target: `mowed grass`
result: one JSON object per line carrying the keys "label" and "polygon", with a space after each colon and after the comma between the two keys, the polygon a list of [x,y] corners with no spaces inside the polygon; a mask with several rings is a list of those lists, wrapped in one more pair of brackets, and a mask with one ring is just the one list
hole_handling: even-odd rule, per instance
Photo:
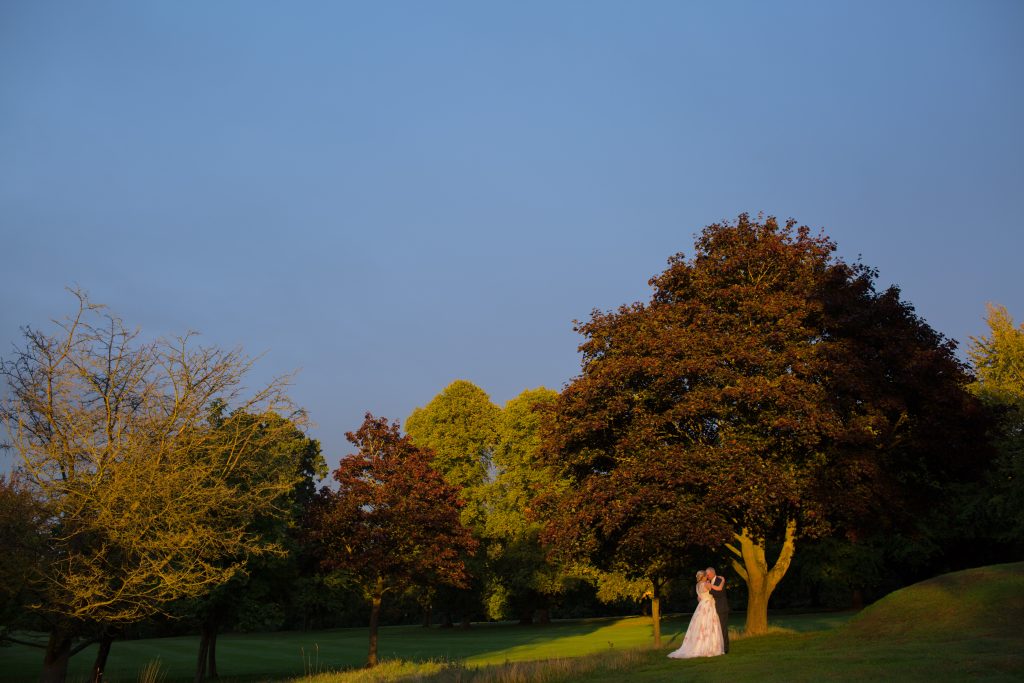
{"label": "mowed grass", "polygon": [[[469,629],[426,629],[417,626],[383,627],[380,632],[379,653],[383,660],[459,662],[469,667],[530,660],[546,660],[649,647],[652,641],[652,627],[649,617],[560,621],[546,626],[522,626],[506,624],[475,624]],[[218,639],[218,665],[222,680],[261,680],[291,678],[319,672],[331,672],[361,666],[366,660],[369,633],[363,628],[306,632],[289,632],[262,634],[225,634]],[[193,636],[114,642],[106,672],[109,681],[136,681],[139,670],[158,657],[168,682],[192,680],[198,649],[198,638]],[[22,646],[0,647],[0,681],[37,681],[43,651]],[[851,613],[781,616],[771,622],[780,627],[807,632],[832,627],[850,618]],[[678,648],[690,616],[679,615],[662,620],[664,645]],[[95,647],[88,648],[71,659],[70,680],[84,680],[95,656]],[[733,620],[733,627],[742,626],[742,613]]]}
{"label": "mowed grass", "polygon": [[[349,629],[303,633],[223,636],[219,648],[223,680],[305,679],[309,683],[376,683],[384,681],[418,681],[438,683],[512,683],[574,681],[659,683],[673,681],[1024,681],[1024,562],[980,568],[941,576],[891,594],[860,613],[778,616],[771,620],[776,634],[735,640],[728,656],[694,660],[668,660],[665,655],[679,644],[689,616],[667,619],[664,624],[665,647],[652,650],[650,619],[636,618],[563,622],[544,627],[477,625],[468,631],[398,627],[381,629],[381,654],[388,662],[374,671],[338,671],[362,663],[366,649],[366,629]],[[189,679],[193,669],[198,639],[191,637],[115,643],[108,672],[112,681],[132,681],[147,662],[159,657],[168,681]],[[35,680],[41,652],[7,647],[0,651],[2,680]],[[72,674],[82,680],[91,661],[91,651],[78,656]],[[732,625],[741,627],[741,613]]]}
{"label": "mowed grass", "polygon": [[675,662],[664,658],[662,652],[650,652],[624,676],[622,671],[594,672],[585,679],[600,683],[625,680],[647,683],[677,681],[890,681],[1024,681],[1024,562],[979,568],[943,575],[890,594],[831,632],[772,635],[738,641],[726,657]]}

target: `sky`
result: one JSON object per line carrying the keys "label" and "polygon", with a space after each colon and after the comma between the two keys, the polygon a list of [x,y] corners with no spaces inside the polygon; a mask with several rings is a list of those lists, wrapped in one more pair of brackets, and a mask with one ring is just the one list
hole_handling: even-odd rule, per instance
{"label": "sky", "polygon": [[560,388],[580,371],[574,320],[650,296],[649,281],[675,252],[692,253],[694,237],[704,226],[748,212],[795,219],[835,239],[840,257],[879,268],[879,286],[894,284],[936,330],[962,343],[985,332],[985,302],[1004,304],[1019,323],[1024,317],[1024,223],[1024,4],[1018,0],[738,2],[573,1],[459,2],[58,1],[6,0],[0,6],[0,353],[7,357],[26,324],[44,329],[74,308],[66,287],[78,286],[150,336],[200,330],[202,342],[260,354],[252,384],[298,369],[290,394],[309,414],[330,466],[350,450],[343,433],[357,427],[366,411],[401,421],[457,378],[471,380],[501,405],[528,387]]}

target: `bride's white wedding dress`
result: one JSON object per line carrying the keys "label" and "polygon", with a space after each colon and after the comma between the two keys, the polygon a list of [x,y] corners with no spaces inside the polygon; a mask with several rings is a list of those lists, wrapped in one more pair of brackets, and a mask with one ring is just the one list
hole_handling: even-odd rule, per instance
{"label": "bride's white wedding dress", "polygon": [[706,582],[702,582],[697,585],[698,605],[691,619],[683,641],[679,648],[667,656],[671,658],[688,658],[724,655],[724,646],[720,623],[715,607],[714,599]]}

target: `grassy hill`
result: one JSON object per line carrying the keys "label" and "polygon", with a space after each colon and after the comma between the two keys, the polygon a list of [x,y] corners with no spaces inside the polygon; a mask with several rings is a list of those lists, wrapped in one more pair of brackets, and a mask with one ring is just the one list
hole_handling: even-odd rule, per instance
{"label": "grassy hill", "polygon": [[941,640],[1021,638],[1024,630],[1024,562],[978,568],[942,575],[892,593],[863,611],[842,628],[835,636],[845,641],[866,643]]}

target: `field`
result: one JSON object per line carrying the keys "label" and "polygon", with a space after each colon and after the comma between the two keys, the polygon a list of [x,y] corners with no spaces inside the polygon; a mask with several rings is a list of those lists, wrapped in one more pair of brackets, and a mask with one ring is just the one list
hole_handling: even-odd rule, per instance
{"label": "field", "polygon": [[[686,661],[669,660],[663,655],[678,646],[689,617],[673,617],[664,622],[665,645],[661,650],[650,650],[650,622],[642,618],[558,622],[550,626],[476,625],[469,631],[392,627],[381,630],[381,655],[391,662],[369,677],[366,672],[330,673],[362,663],[366,648],[366,629],[222,636],[218,647],[221,678],[242,681],[297,678],[316,673],[316,683],[347,683],[354,680],[489,681],[575,680],[652,682],[698,680],[760,681],[863,680],[1023,680],[1024,671],[1024,562],[977,569],[941,576],[894,593],[855,616],[849,613],[777,616],[771,620],[776,634],[736,641],[727,657]],[[195,636],[115,643],[107,673],[110,681],[134,681],[145,664],[158,659],[166,682],[190,680],[198,647]],[[42,651],[17,646],[0,649],[0,667],[4,681],[35,681]],[[92,649],[73,658],[71,680],[82,680],[92,660]],[[735,615],[734,627],[742,625],[742,615]]]}

